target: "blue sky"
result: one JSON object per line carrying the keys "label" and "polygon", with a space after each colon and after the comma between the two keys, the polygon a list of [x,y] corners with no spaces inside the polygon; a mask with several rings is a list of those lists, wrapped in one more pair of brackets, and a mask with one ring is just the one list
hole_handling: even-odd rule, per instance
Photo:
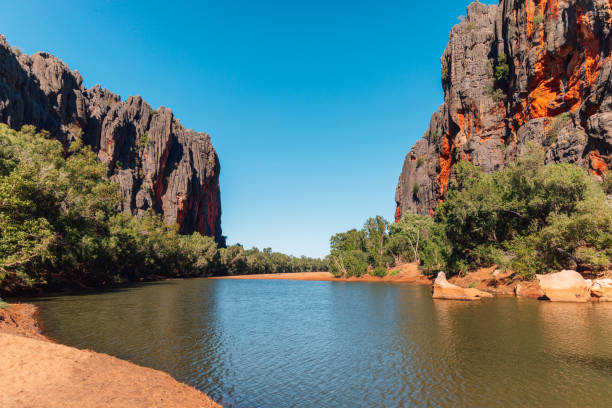
{"label": "blue sky", "polygon": [[362,225],[369,216],[381,215],[391,220],[395,211],[394,194],[404,157],[416,140],[425,132],[430,116],[442,102],[439,61],[448,39],[448,33],[470,2],[462,0],[426,2],[398,1],[190,1],[93,1],[3,0],[0,5],[0,31],[10,43],[29,53],[49,51],[83,74],[87,88],[98,83],[123,97],[139,94],[154,107],[169,106],[186,127],[209,133],[221,160],[222,226],[229,243],[265,247],[295,255],[325,256],[331,234]]}

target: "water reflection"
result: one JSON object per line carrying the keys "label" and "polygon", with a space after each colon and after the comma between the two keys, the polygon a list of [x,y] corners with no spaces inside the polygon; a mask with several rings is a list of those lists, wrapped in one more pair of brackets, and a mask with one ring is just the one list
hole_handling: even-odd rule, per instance
{"label": "water reflection", "polygon": [[612,397],[612,304],[565,305],[512,299],[498,299],[475,302],[432,301],[428,288],[401,285],[322,282],[211,280],[187,280],[144,285],[104,294],[39,299],[43,318],[53,337],[77,347],[86,347],[169,372],[180,381],[189,383],[229,406],[244,408],[272,407],[301,407],[516,406],[607,406]]}

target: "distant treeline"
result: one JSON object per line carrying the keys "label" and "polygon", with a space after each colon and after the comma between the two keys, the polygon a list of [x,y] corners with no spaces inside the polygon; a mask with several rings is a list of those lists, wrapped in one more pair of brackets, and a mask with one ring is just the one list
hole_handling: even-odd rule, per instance
{"label": "distant treeline", "polygon": [[141,217],[130,216],[120,211],[121,198],[118,185],[107,180],[108,167],[97,160],[96,155],[87,147],[75,141],[66,151],[62,144],[44,132],[38,133],[34,127],[26,126],[17,132],[0,123],[0,294],[15,293],[45,288],[52,289],[101,287],[116,283],[162,277],[188,277],[235,274],[271,273],[327,270],[327,260],[289,256],[269,250],[244,249],[240,244],[220,249],[213,239],[196,233],[192,235],[179,235],[177,225],[167,226],[158,215],[148,213]]}
{"label": "distant treeline", "polygon": [[426,274],[442,271],[452,274],[463,274],[471,269],[496,265],[500,268],[512,270],[525,278],[562,269],[575,269],[581,271],[601,272],[612,267],[612,206],[605,196],[612,193],[612,177],[609,172],[603,175],[603,184],[596,181],[581,167],[569,163],[545,165],[544,154],[540,146],[529,144],[516,162],[493,174],[487,174],[477,167],[467,162],[458,163],[454,168],[454,177],[444,202],[439,205],[434,218],[406,213],[398,223],[390,224],[381,217],[369,219],[361,230],[352,230],[334,235],[331,240],[330,270],[337,276],[358,276],[369,271],[377,275],[384,275],[386,267],[408,261],[418,261]]}

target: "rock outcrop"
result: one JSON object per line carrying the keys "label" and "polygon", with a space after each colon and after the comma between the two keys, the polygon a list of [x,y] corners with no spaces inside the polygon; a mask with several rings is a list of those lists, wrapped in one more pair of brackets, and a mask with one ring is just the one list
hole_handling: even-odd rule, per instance
{"label": "rock outcrop", "polygon": [[189,234],[195,231],[222,241],[219,180],[220,164],[209,135],[185,129],[168,108],[153,110],[139,95],[123,101],[119,96],[97,85],[89,90],[84,87],[82,76],[54,56],[41,52],[28,56],[9,46],[4,37],[0,36],[0,120],[17,129],[24,125],[32,125],[47,130],[67,146],[80,139],[97,153],[99,159],[108,165],[110,179],[118,183],[124,199],[123,208],[125,212],[138,215],[150,209],[161,214],[167,223],[178,223],[181,233]]}
{"label": "rock outcrop", "polygon": [[445,96],[444,103],[432,117],[424,137],[416,143],[406,158],[396,191],[396,220],[408,211],[423,214],[433,214],[438,203],[444,199],[456,162],[467,161],[479,166],[486,172],[493,172],[516,158],[525,144],[530,141],[540,144],[546,151],[546,162],[571,162],[582,166],[599,178],[612,164],[612,88],[611,84],[612,2],[607,0],[501,0],[498,6],[475,2],[469,6],[464,20],[452,28],[448,45],[441,59],[442,83]]}
{"label": "rock outcrop", "polygon": [[489,293],[473,288],[465,288],[449,283],[444,272],[440,272],[434,282],[432,289],[433,293],[432,297],[435,299],[460,300],[478,300],[484,298],[490,298],[494,296]]}
{"label": "rock outcrop", "polygon": [[591,294],[596,297],[597,297],[599,301],[603,301],[612,302],[612,279],[608,278],[606,279],[599,279],[594,281],[591,290]]}
{"label": "rock outcrop", "polygon": [[556,302],[587,302],[591,300],[591,290],[592,282],[583,278],[581,274],[575,271],[568,270],[564,270],[560,272],[543,275],[536,275],[544,295],[551,301]]}

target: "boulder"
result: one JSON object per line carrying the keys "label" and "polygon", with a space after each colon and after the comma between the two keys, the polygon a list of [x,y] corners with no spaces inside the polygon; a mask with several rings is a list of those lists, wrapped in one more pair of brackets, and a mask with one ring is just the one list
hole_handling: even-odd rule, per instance
{"label": "boulder", "polygon": [[597,297],[599,301],[612,301],[612,279],[607,278],[605,279],[599,279],[594,281],[591,290],[591,294]]}
{"label": "boulder", "polygon": [[557,302],[589,302],[591,295],[591,286],[592,284],[590,280],[585,280],[578,272],[570,270],[564,270],[560,272],[536,276],[545,295],[549,300]]}
{"label": "boulder", "polygon": [[515,289],[515,293],[517,297],[522,297],[532,299],[538,299],[544,296],[545,294],[540,285],[538,281],[530,281],[526,282],[519,282]]}
{"label": "boulder", "polygon": [[474,288],[465,288],[449,283],[444,272],[440,272],[433,284],[433,298],[436,299],[459,300],[478,300],[482,298],[489,298],[493,297],[490,293],[484,292]]}

